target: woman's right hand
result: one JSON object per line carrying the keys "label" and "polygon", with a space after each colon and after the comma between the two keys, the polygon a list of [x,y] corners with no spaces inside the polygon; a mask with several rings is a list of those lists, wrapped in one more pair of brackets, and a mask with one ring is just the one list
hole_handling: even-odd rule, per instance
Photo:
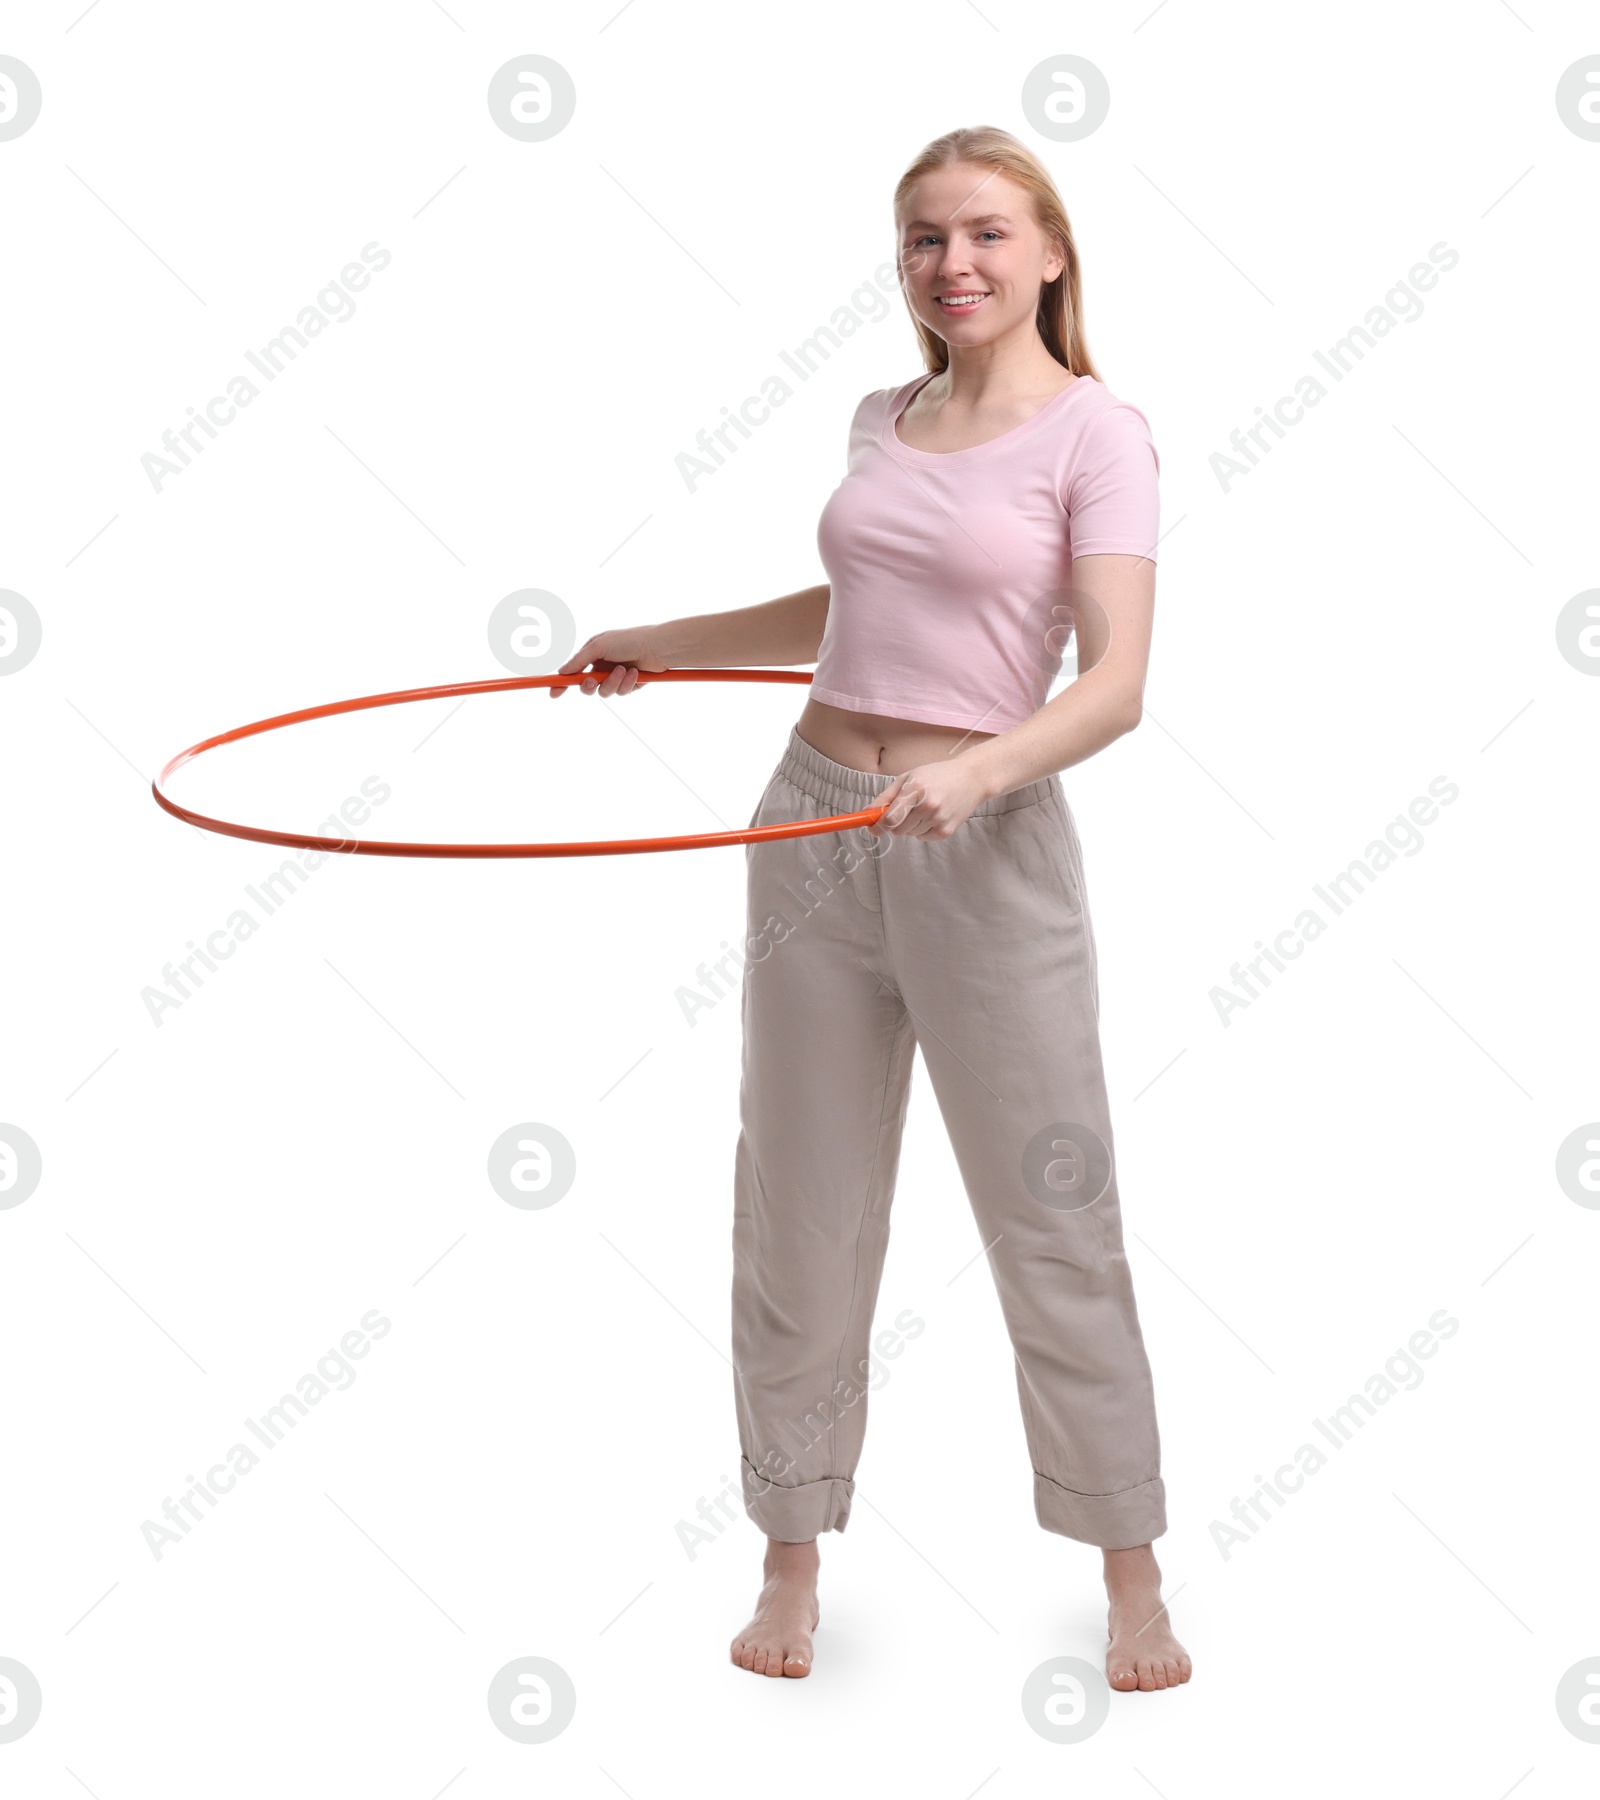
{"label": "woman's right hand", "polygon": [[[638,684],[640,671],[655,673],[665,671],[670,665],[660,656],[653,627],[607,630],[590,638],[556,672],[570,674],[585,670],[596,660],[616,665],[604,674],[592,673],[586,675],[581,685],[581,692],[608,697],[630,693]],[[552,698],[558,698],[569,689],[564,686],[552,686],[548,691]]]}

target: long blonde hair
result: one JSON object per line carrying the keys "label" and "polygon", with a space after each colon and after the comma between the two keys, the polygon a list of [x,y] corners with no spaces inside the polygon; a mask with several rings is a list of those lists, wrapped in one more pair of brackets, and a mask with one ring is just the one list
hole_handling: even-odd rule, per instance
{"label": "long blonde hair", "polygon": [[[894,214],[897,232],[897,267],[900,253],[901,221],[913,186],[930,171],[956,163],[973,163],[998,171],[1017,184],[1029,197],[1034,218],[1046,238],[1055,240],[1066,265],[1055,279],[1041,284],[1036,318],[1040,336],[1052,356],[1072,373],[1101,379],[1088,350],[1084,334],[1080,263],[1068,215],[1051,175],[1030,149],[1010,133],[994,126],[958,128],[928,143],[904,172],[894,191]],[[948,366],[947,343],[913,315],[913,323],[928,371],[938,373]]]}

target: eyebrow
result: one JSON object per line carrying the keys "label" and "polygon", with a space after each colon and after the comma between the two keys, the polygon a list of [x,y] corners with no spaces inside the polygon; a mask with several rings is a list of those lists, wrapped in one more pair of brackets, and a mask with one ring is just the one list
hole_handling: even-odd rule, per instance
{"label": "eyebrow", "polygon": [[[970,227],[980,226],[993,221],[1004,223],[1012,223],[1007,215],[992,212],[960,221]],[[924,228],[939,230],[945,228],[936,222],[925,220],[913,220],[906,223],[905,230]]]}

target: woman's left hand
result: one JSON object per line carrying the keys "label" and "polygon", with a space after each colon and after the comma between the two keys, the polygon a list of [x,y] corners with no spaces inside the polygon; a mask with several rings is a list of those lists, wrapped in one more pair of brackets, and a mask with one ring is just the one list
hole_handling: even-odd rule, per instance
{"label": "woman's left hand", "polygon": [[886,806],[883,815],[866,829],[876,836],[913,836],[931,840],[948,839],[988,795],[972,763],[963,757],[919,765],[898,775],[873,803]]}

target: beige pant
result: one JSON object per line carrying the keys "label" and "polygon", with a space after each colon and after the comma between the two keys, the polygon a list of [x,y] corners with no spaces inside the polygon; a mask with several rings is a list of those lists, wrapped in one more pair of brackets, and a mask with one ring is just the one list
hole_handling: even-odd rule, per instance
{"label": "beige pant", "polygon": [[[748,928],[742,997],[741,1131],[736,1149],[732,1337],[746,1511],[767,1536],[797,1542],[846,1525],[865,1425],[871,1325],[885,1253],[915,1046],[920,1048],[993,1272],[1012,1344],[1040,1526],[1104,1548],[1143,1545],[1166,1530],[1152,1385],[1124,1251],[1099,1041],[1096,961],[1077,834],[1056,775],[982,803],[948,840],[872,835],[863,829],[747,845]],[[892,778],[834,763],[793,732],[750,824],[790,822],[865,809]],[[972,1482],[957,1439],[942,1439],[928,1477]]]}

